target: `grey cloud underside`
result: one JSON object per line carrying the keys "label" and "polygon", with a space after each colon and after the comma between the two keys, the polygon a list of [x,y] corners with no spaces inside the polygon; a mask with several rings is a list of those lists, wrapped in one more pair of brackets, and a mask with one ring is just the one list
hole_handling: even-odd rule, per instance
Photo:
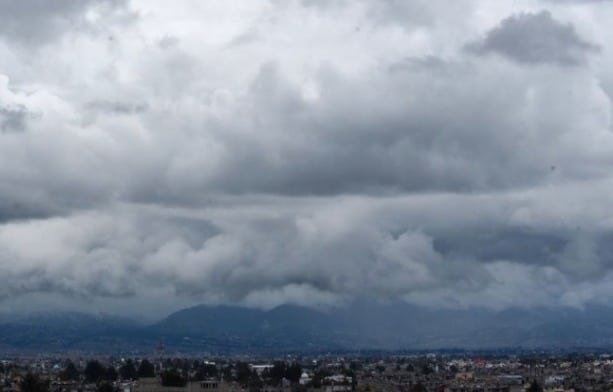
{"label": "grey cloud underside", "polygon": [[93,7],[104,9],[111,9],[124,6],[126,2],[122,0],[84,0],[80,1],[64,0],[51,1],[39,0],[16,1],[6,0],[0,0],[0,35],[9,40],[27,45],[38,45],[47,43],[59,37],[68,31],[83,30],[89,30],[93,26],[85,17],[85,12]]}
{"label": "grey cloud underside", "polygon": [[28,118],[32,116],[23,105],[17,105],[15,106],[0,106],[0,130],[3,132],[18,132],[26,130],[26,123]]}
{"label": "grey cloud underside", "polygon": [[[51,262],[48,254],[43,258],[48,267],[38,258],[21,260],[18,265],[32,262],[37,266],[6,274],[15,285],[5,285],[5,298],[28,292],[57,292],[76,297],[123,297],[147,292],[149,285],[165,285],[176,295],[233,302],[249,301],[275,303],[272,297],[334,302],[346,297],[367,293],[388,298],[444,289],[471,293],[486,289],[495,282],[494,274],[483,267],[499,260],[510,260],[527,265],[549,266],[573,273],[583,269],[572,266],[578,258],[560,259],[572,238],[567,234],[536,233],[508,231],[503,225],[496,230],[486,224],[474,228],[475,235],[487,238],[479,241],[466,235],[466,228],[456,227],[443,234],[432,228],[420,233],[420,228],[428,225],[428,217],[416,224],[408,215],[388,228],[386,223],[368,220],[348,224],[340,235],[308,238],[308,227],[299,227],[293,212],[285,216],[251,221],[237,215],[242,229],[222,223],[216,235],[185,222],[175,225],[164,221],[128,220],[126,231],[110,235],[105,228],[77,248]],[[417,166],[414,155],[427,151],[445,156],[446,143],[436,145],[436,136],[401,124],[395,127],[362,126],[362,122],[381,123],[395,120],[353,116],[342,111],[323,114],[335,119],[321,123],[354,124],[331,130],[324,125],[313,135],[319,143],[305,146],[279,144],[276,151],[284,164],[268,166],[265,145],[258,145],[256,140],[241,149],[248,140],[230,138],[224,142],[234,154],[211,184],[186,192],[192,185],[160,181],[126,183],[126,198],[137,189],[148,202],[176,205],[197,200],[207,188],[233,192],[264,192],[298,194],[351,192],[353,186],[359,192],[378,186],[426,192],[438,186],[456,190],[475,189],[479,175],[506,182],[501,187],[528,183],[516,166],[516,161],[534,165],[532,181],[549,178],[567,170],[570,174],[591,162],[578,160],[568,167],[557,158],[551,160],[520,148],[506,149],[513,135],[499,141],[478,130],[476,135],[466,120],[458,120],[460,127],[451,127],[451,146],[459,142],[466,149],[453,162],[440,161],[441,171],[425,165],[389,176],[389,168]],[[313,132],[318,129],[309,122],[307,128],[301,131],[300,112],[311,108],[291,93],[276,103],[275,96],[258,92],[257,88],[266,87],[266,93],[290,87],[276,70],[267,69],[255,80],[252,101],[258,103],[257,112],[266,119],[277,105],[295,104],[297,112],[281,124],[298,124],[298,131]],[[471,148],[498,155],[523,153],[522,158],[509,158],[504,167],[471,165],[475,170],[453,180],[465,183],[446,183],[445,170],[458,170],[458,162],[476,160]],[[600,251],[595,268],[579,277],[583,280],[607,271],[606,252]],[[184,181],[197,173],[200,164],[174,175]],[[50,188],[60,207],[68,204],[59,189]],[[130,172],[130,160],[120,161],[121,165],[113,175]],[[396,165],[389,153],[400,146],[404,148]],[[430,209],[426,215],[446,217],[444,210]],[[364,159],[372,146],[382,146],[371,159]],[[280,207],[273,204],[261,207],[264,215]],[[84,188],[74,189],[86,203],[95,200],[85,197]],[[98,226],[95,218],[81,225],[86,228]],[[137,238],[136,244],[124,244],[120,238]],[[391,83],[383,73],[383,86]],[[50,236],[32,232],[34,238]],[[552,174],[551,161],[558,165]],[[19,253],[4,260],[20,258]],[[495,189],[498,183],[485,184]],[[55,262],[66,268],[54,268]],[[385,212],[393,215],[394,207]],[[475,141],[482,136],[480,145]]]}
{"label": "grey cloud underside", "polygon": [[149,106],[145,103],[139,102],[134,103],[117,101],[109,101],[99,100],[90,102],[86,105],[87,109],[100,112],[109,114],[126,115],[136,114],[141,113],[147,110]]}
{"label": "grey cloud underside", "polygon": [[[430,192],[434,191],[471,192],[495,191],[532,186],[561,177],[576,178],[600,177],[599,167],[609,158],[554,147],[563,138],[580,138],[582,110],[589,105],[578,98],[585,94],[602,94],[602,90],[580,75],[559,86],[556,76],[543,74],[525,79],[502,90],[495,82],[501,76],[465,63],[448,63],[439,59],[434,68],[417,59],[375,72],[360,81],[345,80],[333,71],[324,71],[317,82],[321,87],[317,102],[306,101],[278,67],[266,64],[252,82],[249,94],[231,106],[231,110],[241,114],[240,119],[209,118],[201,126],[205,129],[218,129],[213,139],[208,139],[194,131],[192,142],[206,148],[209,144],[224,146],[221,151],[215,149],[217,171],[205,176],[197,166],[184,166],[175,176],[202,177],[198,189],[239,194],[260,193],[295,195],[374,194],[404,192]],[[199,193],[187,192],[178,179],[167,183],[151,182],[152,187],[131,190],[133,200],[176,202],[196,197]],[[194,162],[206,162],[207,156],[191,151]],[[503,69],[499,72],[514,79],[513,69]],[[610,143],[612,135],[602,132],[601,137]]]}
{"label": "grey cloud underside", "polygon": [[[533,195],[525,199],[471,196],[459,199],[451,195],[434,198],[349,199],[333,201],[318,198],[305,203],[282,198],[227,205],[223,202],[199,213],[200,217],[181,217],[191,210],[165,212],[149,208],[136,213],[124,207],[110,214],[90,213],[32,223],[7,224],[0,232],[2,259],[14,261],[3,268],[5,283],[0,294],[7,301],[28,293],[60,293],[66,296],[89,301],[95,298],[130,298],[146,295],[155,289],[196,302],[200,301],[272,306],[287,301],[304,304],[334,305],[353,297],[406,298],[433,306],[464,306],[475,305],[499,308],[510,306],[577,305],[596,300],[595,293],[609,292],[611,277],[611,231],[593,226],[588,219],[560,227],[551,217],[534,224],[525,218],[527,210],[538,214],[538,199],[547,198],[564,189],[557,189],[550,195]],[[38,238],[36,248],[31,249],[30,238]],[[521,290],[508,292],[513,286]]]}
{"label": "grey cloud underside", "polygon": [[[578,35],[580,19],[564,14],[573,25],[547,12],[499,13],[474,28],[469,26],[488,13],[475,12],[476,2],[450,9],[445,1],[296,2],[269,2],[255,13],[230,13],[241,27],[205,18],[216,10],[171,7],[155,2],[31,2],[30,7],[11,2],[0,3],[0,37],[0,128],[0,309],[37,295],[116,309],[118,303],[176,306],[187,303],[237,303],[267,307],[286,302],[313,305],[338,305],[353,297],[399,298],[435,307],[580,306],[613,298],[613,259],[611,211],[613,143],[609,72],[597,68],[609,53]],[[140,15],[131,24],[91,22],[90,17],[114,10]],[[476,37],[496,24],[480,41],[467,43],[463,37]],[[112,45],[107,36],[88,33],[114,29]],[[583,7],[558,7],[572,13]],[[31,53],[45,53],[40,63]]]}
{"label": "grey cloud underside", "polygon": [[532,64],[555,64],[565,66],[577,66],[585,63],[589,55],[600,51],[599,46],[586,41],[579,36],[571,24],[559,22],[553,18],[550,12],[542,11],[536,14],[526,13],[512,16],[502,21],[500,25],[489,31],[483,40],[466,45],[467,50],[476,54],[484,54],[495,53],[521,63]]}
{"label": "grey cloud underside", "polygon": [[27,219],[45,218],[51,216],[56,215],[60,212],[52,208],[46,208],[40,205],[40,203],[25,203],[25,205],[16,201],[14,197],[9,197],[5,199],[0,197],[0,222],[17,221]]}

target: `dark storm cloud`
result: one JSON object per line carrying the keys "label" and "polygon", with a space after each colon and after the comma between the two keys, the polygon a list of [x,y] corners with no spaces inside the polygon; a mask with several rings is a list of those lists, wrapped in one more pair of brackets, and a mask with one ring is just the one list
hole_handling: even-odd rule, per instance
{"label": "dark storm cloud", "polygon": [[505,226],[486,228],[482,227],[468,228],[461,232],[453,231],[449,233],[436,233],[434,239],[434,248],[443,254],[452,257],[476,258],[484,262],[491,262],[497,260],[513,260],[524,263],[545,265],[555,263],[555,257],[562,252],[564,248],[570,241],[564,233],[536,232]]}
{"label": "dark storm cloud", "polygon": [[469,44],[466,48],[471,52],[477,54],[484,54],[495,53],[521,63],[532,64],[555,64],[565,66],[576,66],[585,63],[587,56],[601,50],[598,46],[583,39],[578,35],[572,24],[560,22],[554,19],[549,11],[542,11],[538,13],[524,13],[511,16],[503,20],[500,25],[489,31],[483,40]]}
{"label": "dark storm cloud", "polygon": [[[166,288],[181,297],[212,301],[269,305],[302,298],[302,303],[333,303],[355,296],[370,295],[385,298],[431,295],[432,304],[449,306],[448,299],[435,297],[438,291],[447,291],[460,303],[496,307],[565,303],[562,294],[580,289],[585,284],[598,286],[611,268],[609,234],[593,227],[576,232],[567,225],[555,231],[556,222],[546,219],[527,230],[528,221],[517,216],[528,216],[525,196],[520,201],[498,196],[466,196],[442,195],[437,197],[361,198],[294,200],[283,198],[242,201],[237,204],[224,202],[196,213],[192,210],[168,211],[161,215],[133,211],[129,205],[109,214],[88,213],[30,223],[13,223],[0,230],[0,242],[5,256],[19,261],[4,270],[11,282],[27,282],[25,286],[4,285],[3,295],[33,291],[53,291],[76,297],[120,297],[145,293],[153,287]],[[517,281],[523,282],[523,290],[539,292],[543,285],[557,284],[529,299],[515,291],[506,292]],[[41,239],[34,250],[29,245],[26,233]],[[532,195],[528,198],[550,198],[544,195]],[[494,296],[472,297],[485,292]],[[571,215],[563,215],[563,220],[572,220]]]}
{"label": "dark storm cloud", "polygon": [[[579,135],[578,119],[588,104],[575,99],[593,88],[580,76],[561,87],[554,75],[539,76],[540,80],[518,81],[502,90],[494,81],[498,79],[486,70],[462,63],[429,60],[425,62],[413,61],[403,68],[396,67],[366,75],[359,81],[348,80],[334,70],[323,72],[316,81],[319,88],[318,100],[312,101],[304,99],[298,86],[289,81],[282,70],[271,64],[264,65],[252,82],[248,95],[235,102],[231,110],[241,113],[240,119],[211,119],[202,126],[208,129],[220,129],[213,142],[226,146],[216,160],[217,171],[210,174],[203,187],[211,190],[238,194],[261,193],[296,195],[372,194],[383,193],[448,191],[457,192],[480,192],[532,186],[555,176],[593,176],[590,157],[579,158],[572,163],[554,147],[543,155],[540,143],[557,144],[556,134]],[[155,184],[155,188],[135,189],[135,199],[142,201],[165,195],[168,201],[187,199],[198,194],[177,187],[169,188]],[[204,163],[207,157],[194,152],[192,165],[182,166],[180,177],[198,176],[198,162]],[[526,116],[526,109],[532,105],[540,107],[529,120]],[[514,79],[512,71],[503,69],[503,73]],[[532,133],[535,126],[542,127],[537,136]],[[567,89],[575,89],[577,96],[570,96]],[[527,102],[529,91],[533,91],[533,98]],[[556,164],[558,171],[552,172],[551,167]]]}
{"label": "dark storm cloud", "polygon": [[0,224],[10,221],[16,220],[44,218],[59,212],[56,210],[51,211],[42,206],[38,206],[27,203],[20,202],[15,198],[4,196],[0,198]]}
{"label": "dark storm cloud", "polygon": [[611,240],[613,233],[607,230],[603,231],[584,231],[579,227],[556,231],[548,226],[545,231],[534,231],[506,225],[487,227],[468,228],[461,232],[455,231],[444,233],[433,233],[434,240],[433,244],[435,249],[445,257],[450,259],[465,258],[474,258],[486,263],[498,260],[510,260],[527,265],[548,266],[554,266],[566,274],[571,281],[591,281],[601,279],[601,274],[613,268],[613,247]]}

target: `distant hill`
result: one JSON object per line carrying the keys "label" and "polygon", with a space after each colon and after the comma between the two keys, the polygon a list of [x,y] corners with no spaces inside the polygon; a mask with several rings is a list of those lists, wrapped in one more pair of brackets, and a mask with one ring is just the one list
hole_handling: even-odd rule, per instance
{"label": "distant hill", "polygon": [[142,325],[129,320],[103,315],[90,315],[78,313],[60,313],[38,314],[26,317],[0,320],[0,350],[23,350],[42,351],[75,350],[103,352],[135,351],[152,353],[159,341],[166,345],[168,352],[201,352],[224,353],[252,352],[263,353],[300,352],[321,352],[368,349],[398,350],[405,349],[437,349],[452,348],[483,349],[507,347],[539,348],[613,347],[613,308],[596,305],[585,309],[511,309],[499,312],[488,310],[434,310],[398,302],[381,303],[358,301],[347,307],[318,310],[304,307],[285,305],[266,311],[232,306],[198,306],[178,311],[151,325]]}
{"label": "distant hill", "polygon": [[159,336],[162,340],[170,342],[184,349],[197,348],[206,349],[212,347],[219,349],[232,351],[241,349],[259,351],[294,350],[314,351],[344,348],[333,337],[338,322],[332,314],[320,312],[309,308],[284,305],[268,311],[226,306],[199,306],[179,311],[148,328],[149,334]]}
{"label": "distant hill", "polygon": [[0,321],[0,349],[9,350],[34,351],[41,350],[45,351],[66,350],[104,351],[122,348],[127,343],[139,338],[138,332],[143,326],[131,320],[105,315],[95,315],[72,312],[50,312],[10,318]]}

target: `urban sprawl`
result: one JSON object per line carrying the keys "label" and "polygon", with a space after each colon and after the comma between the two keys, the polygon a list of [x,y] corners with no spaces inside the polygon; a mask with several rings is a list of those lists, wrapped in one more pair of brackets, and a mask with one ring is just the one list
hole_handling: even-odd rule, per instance
{"label": "urban sprawl", "polygon": [[437,354],[401,355],[347,357],[327,355],[313,357],[291,356],[269,359],[254,357],[212,358],[170,358],[155,356],[148,358],[100,357],[77,355],[22,357],[4,357],[0,363],[0,392],[197,392],[220,391],[310,391],[341,392],[345,391],[470,392],[571,391],[613,391],[613,356],[606,354],[518,355],[484,356]]}

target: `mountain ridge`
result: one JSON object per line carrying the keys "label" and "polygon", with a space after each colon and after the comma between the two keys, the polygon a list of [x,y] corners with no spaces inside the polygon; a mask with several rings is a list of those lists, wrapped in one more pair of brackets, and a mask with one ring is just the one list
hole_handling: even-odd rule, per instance
{"label": "mountain ridge", "polygon": [[78,350],[99,352],[120,351],[154,351],[158,342],[163,342],[169,351],[229,353],[248,352],[258,353],[277,352],[322,352],[338,350],[413,350],[456,348],[479,349],[508,347],[545,348],[582,347],[613,347],[613,308],[606,306],[591,306],[584,309],[567,308],[561,309],[523,309],[517,308],[500,311],[481,309],[460,310],[430,309],[397,301],[388,303],[356,302],[346,307],[317,309],[293,305],[283,305],[267,310],[225,305],[200,305],[179,310],[154,323],[145,324],[116,316],[73,312],[36,314],[10,320],[0,320],[0,347],[4,350],[36,350],[47,351]]}

